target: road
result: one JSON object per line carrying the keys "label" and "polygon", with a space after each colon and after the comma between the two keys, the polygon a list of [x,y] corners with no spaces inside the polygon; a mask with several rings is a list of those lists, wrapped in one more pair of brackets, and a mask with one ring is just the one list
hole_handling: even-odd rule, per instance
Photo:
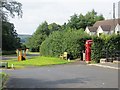
{"label": "road", "polygon": [[[17,60],[17,55],[2,55],[4,56],[0,56],[0,60],[8,60],[15,59],[16,58]],[[34,53],[30,54],[28,54],[27,53],[26,58],[30,59],[29,58],[36,56],[40,56],[40,54],[38,53]]]}
{"label": "road", "polygon": [[50,66],[36,67],[32,68],[32,67],[16,70],[3,70],[3,72],[5,72],[9,74],[9,79],[6,85],[8,89],[9,88],[118,88],[118,70],[111,69],[99,67],[93,66],[84,65],[80,64],[71,64],[67,65],[58,65]]}

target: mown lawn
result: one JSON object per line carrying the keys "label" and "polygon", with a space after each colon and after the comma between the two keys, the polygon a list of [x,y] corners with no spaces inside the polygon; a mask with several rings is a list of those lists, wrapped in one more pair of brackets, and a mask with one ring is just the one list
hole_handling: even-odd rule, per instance
{"label": "mown lawn", "polygon": [[52,57],[48,57],[38,56],[37,57],[33,57],[33,58],[22,61],[18,61],[14,59],[12,60],[7,60],[8,64],[8,67],[11,67],[13,63],[14,68],[15,67],[19,67],[32,66],[40,66],[53,65],[62,64],[66,64],[72,62],[74,61],[72,61],[68,62],[67,60],[63,60],[59,58]]}

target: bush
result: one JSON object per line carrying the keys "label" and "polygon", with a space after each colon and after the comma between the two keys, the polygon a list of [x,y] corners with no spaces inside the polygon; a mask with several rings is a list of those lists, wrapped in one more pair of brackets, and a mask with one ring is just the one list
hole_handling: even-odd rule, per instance
{"label": "bush", "polygon": [[[105,42],[105,46],[107,46],[103,48],[107,51],[107,53],[108,55],[106,56],[111,57],[116,57],[116,55],[115,55],[118,50],[120,53],[120,35],[114,35],[114,34],[110,36],[109,37]],[[120,55],[119,54],[119,56],[120,56]]]}
{"label": "bush", "polygon": [[91,49],[92,49],[91,54],[91,59],[95,62],[99,62],[99,61],[102,56],[102,51],[104,44],[104,43],[103,39],[100,38],[96,36],[92,38],[93,42]]}
{"label": "bush", "polygon": [[116,52],[119,52],[120,52],[120,35],[116,35],[112,34],[114,35],[103,35],[99,37],[97,37],[97,36],[92,38],[93,42],[92,46],[92,50],[91,57],[93,61],[98,62],[99,62],[100,58],[106,58],[120,56],[120,53],[118,53],[116,56]]}
{"label": "bush", "polygon": [[6,73],[2,72],[0,72],[0,90],[5,90],[2,88],[4,88],[6,80],[7,80],[8,75]]}
{"label": "bush", "polygon": [[66,52],[65,51],[69,53],[67,54],[70,54],[74,57],[72,58],[76,58],[80,57],[80,54],[83,49],[84,51],[84,44],[86,40],[90,38],[88,34],[87,36],[86,32],[85,34],[83,30],[75,30],[69,29],[65,31],[57,31],[50,35],[49,38],[48,38],[42,43],[40,47],[40,51],[41,55],[46,56],[52,56],[56,57],[61,56],[59,55],[64,53],[62,52]]}

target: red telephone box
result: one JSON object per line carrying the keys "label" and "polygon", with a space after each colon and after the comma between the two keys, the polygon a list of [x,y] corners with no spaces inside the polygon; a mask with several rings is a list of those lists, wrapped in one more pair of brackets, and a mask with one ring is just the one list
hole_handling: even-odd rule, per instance
{"label": "red telephone box", "polygon": [[89,63],[91,60],[91,50],[92,40],[86,40],[85,47],[86,51],[85,49],[85,57],[86,63]]}

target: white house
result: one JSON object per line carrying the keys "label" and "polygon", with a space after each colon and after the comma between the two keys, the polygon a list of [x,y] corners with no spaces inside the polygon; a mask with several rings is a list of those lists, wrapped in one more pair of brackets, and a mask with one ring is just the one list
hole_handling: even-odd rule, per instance
{"label": "white house", "polygon": [[86,27],[85,32],[89,34],[90,35],[95,35],[96,33],[97,27]]}
{"label": "white house", "polygon": [[111,26],[109,25],[101,25],[103,26],[99,26],[96,32],[97,32],[97,36],[100,36],[102,34],[110,34]]}
{"label": "white house", "polygon": [[120,24],[117,24],[115,28],[115,34],[120,34]]}
{"label": "white house", "polygon": [[94,27],[86,27],[85,32],[91,35],[96,35],[100,36],[102,34],[111,34],[115,33],[116,34],[120,34],[120,18],[118,19],[113,20],[115,19],[106,20],[98,21],[92,26]]}

